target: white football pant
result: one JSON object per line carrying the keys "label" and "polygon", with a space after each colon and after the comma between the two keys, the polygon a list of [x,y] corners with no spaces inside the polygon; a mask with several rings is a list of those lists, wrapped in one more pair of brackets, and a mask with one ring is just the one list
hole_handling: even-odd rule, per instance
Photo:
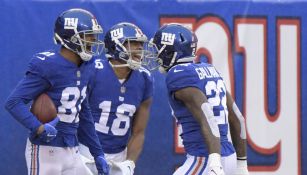
{"label": "white football pant", "polygon": [[[85,146],[82,144],[79,145],[79,150],[83,161],[93,174],[93,175],[97,175],[98,174],[94,159],[90,153],[89,149]],[[115,175],[119,174],[118,169],[116,169],[112,168],[112,161],[115,162],[121,162],[126,160],[127,156],[127,148],[123,151],[118,153],[112,154],[106,154],[105,152],[105,158],[107,161],[110,167],[110,175]]]}
{"label": "white football pant", "polygon": [[31,143],[28,138],[25,152],[26,162],[27,163],[28,175],[93,175],[91,172],[83,162],[80,154],[77,147],[58,147],[39,145],[35,145]]}
{"label": "white football pant", "polygon": [[[207,175],[208,173],[207,165],[208,161],[207,157],[200,157],[192,156],[187,154],[187,158],[183,165],[178,168],[174,173],[173,175],[186,175],[184,174],[191,175],[193,174],[198,175]],[[226,157],[221,157],[221,161],[224,171],[226,175],[232,175],[236,169],[237,163],[236,153],[234,153]]]}

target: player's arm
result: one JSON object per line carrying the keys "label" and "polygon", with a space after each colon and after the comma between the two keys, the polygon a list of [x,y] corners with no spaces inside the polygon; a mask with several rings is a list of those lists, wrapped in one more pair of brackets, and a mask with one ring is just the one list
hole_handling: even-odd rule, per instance
{"label": "player's arm", "polygon": [[29,107],[27,104],[32,100],[34,99],[40,94],[50,87],[49,81],[48,81],[36,73],[28,72],[25,76],[19,83],[11,94],[8,98],[5,104],[5,107],[12,116],[25,127],[29,129],[32,132],[43,132],[44,129],[42,123],[30,112]]}
{"label": "player's arm", "polygon": [[90,152],[94,158],[98,172],[101,173],[108,174],[109,172],[109,167],[104,157],[104,153],[97,134],[95,128],[94,122],[88,102],[88,98],[86,97],[82,103],[81,110],[79,116],[80,119],[79,124],[78,133],[78,137],[81,143],[88,147]]}
{"label": "player's arm", "polygon": [[149,117],[151,102],[152,104],[152,98],[149,98],[141,103],[141,104],[137,110],[133,120],[132,127],[132,134],[128,143],[127,158],[129,160],[133,160],[131,161],[136,162],[139,156],[142,151],[145,138],[145,131]]}
{"label": "player's arm", "polygon": [[247,155],[246,146],[247,142],[246,137],[246,133],[245,120],[243,116],[231,96],[229,92],[227,92],[227,106],[229,113],[229,119],[230,131],[232,139],[232,141],[236,151],[238,161],[237,162],[237,167],[236,174],[241,175],[247,175],[248,174],[247,165]]}
{"label": "player's arm", "polygon": [[134,173],[135,163],[137,160],[142,151],[145,137],[145,131],[149,117],[149,113],[152,100],[152,96],[142,102],[135,115],[134,114],[134,119],[132,123],[132,134],[128,143],[127,154],[127,160],[126,160],[122,162],[113,162],[113,166],[115,166],[119,168],[123,174],[128,175],[133,175]]}
{"label": "player's arm", "polygon": [[187,108],[192,114],[196,121],[199,123],[204,140],[205,143],[208,147],[209,154],[208,159],[208,171],[211,174],[215,174],[224,175],[223,168],[221,164],[220,141],[220,135],[218,125],[215,118],[213,114],[212,107],[207,101],[206,96],[198,88],[194,87],[185,87],[174,92],[174,98],[181,101]]}
{"label": "player's arm", "polygon": [[218,126],[213,115],[213,113],[212,109],[208,106],[209,104],[206,97],[198,88],[192,87],[189,87],[177,90],[174,94],[175,99],[176,99],[184,103],[184,104],[192,114],[195,119],[199,124],[201,128],[201,132],[204,138],[205,143],[208,147],[209,153],[216,153],[220,154],[220,138]]}

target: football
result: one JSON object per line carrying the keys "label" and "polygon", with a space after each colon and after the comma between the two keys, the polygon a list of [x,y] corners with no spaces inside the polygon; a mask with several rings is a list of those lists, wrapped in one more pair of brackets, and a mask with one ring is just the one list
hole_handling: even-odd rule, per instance
{"label": "football", "polygon": [[31,112],[36,116],[38,120],[44,124],[45,123],[47,123],[53,120],[57,115],[57,111],[55,106],[52,100],[47,94],[44,93],[40,95],[33,101],[31,108]]}

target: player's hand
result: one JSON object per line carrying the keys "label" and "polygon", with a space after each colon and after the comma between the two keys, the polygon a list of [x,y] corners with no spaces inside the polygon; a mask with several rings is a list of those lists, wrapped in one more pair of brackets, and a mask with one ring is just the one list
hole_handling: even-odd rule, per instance
{"label": "player's hand", "polygon": [[96,167],[98,171],[98,175],[109,175],[109,166],[105,158],[104,159],[104,155],[99,155],[101,156],[97,156],[95,159],[95,161]]}
{"label": "player's hand", "polygon": [[223,168],[221,164],[221,157],[220,155],[216,153],[213,153],[209,155],[208,162],[208,175],[225,175]]}
{"label": "player's hand", "polygon": [[235,171],[234,175],[249,175],[247,164],[247,160],[237,160],[237,167]]}
{"label": "player's hand", "polygon": [[135,164],[132,160],[126,160],[122,162],[112,162],[112,166],[120,171],[122,175],[132,175],[134,174]]}
{"label": "player's hand", "polygon": [[37,131],[36,136],[37,134],[38,138],[48,143],[49,142],[51,141],[56,137],[57,133],[57,129],[55,127],[58,122],[59,122],[59,118],[57,116],[56,118],[48,123],[44,123],[46,124],[40,126]]}

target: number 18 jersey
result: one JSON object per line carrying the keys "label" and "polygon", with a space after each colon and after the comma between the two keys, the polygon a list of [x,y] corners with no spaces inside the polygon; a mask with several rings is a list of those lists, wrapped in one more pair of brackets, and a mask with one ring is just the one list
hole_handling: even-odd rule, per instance
{"label": "number 18 jersey", "polygon": [[200,126],[194,118],[190,112],[181,101],[176,100],[174,97],[174,92],[181,89],[189,87],[193,87],[197,88],[204,93],[204,94],[213,108],[214,117],[217,119],[221,138],[221,156],[227,156],[234,153],[234,149],[230,141],[229,135],[228,112],[226,104],[226,88],[222,78],[215,68],[211,65],[206,63],[188,63],[186,64],[180,64],[173,67],[169,70],[167,76],[166,81],[168,90],[169,100],[171,106],[175,116],[178,122],[182,128],[182,132],[181,137],[183,141],[184,146],[187,153],[194,156],[208,156],[208,150],[201,132]]}
{"label": "number 18 jersey", "polygon": [[138,108],[142,102],[153,96],[153,79],[149,71],[143,68],[131,72],[129,78],[121,83],[107,60],[95,59],[95,75],[89,85],[89,103],[95,123],[95,128],[104,152],[111,154],[123,151],[126,147],[130,136],[133,118]]}

